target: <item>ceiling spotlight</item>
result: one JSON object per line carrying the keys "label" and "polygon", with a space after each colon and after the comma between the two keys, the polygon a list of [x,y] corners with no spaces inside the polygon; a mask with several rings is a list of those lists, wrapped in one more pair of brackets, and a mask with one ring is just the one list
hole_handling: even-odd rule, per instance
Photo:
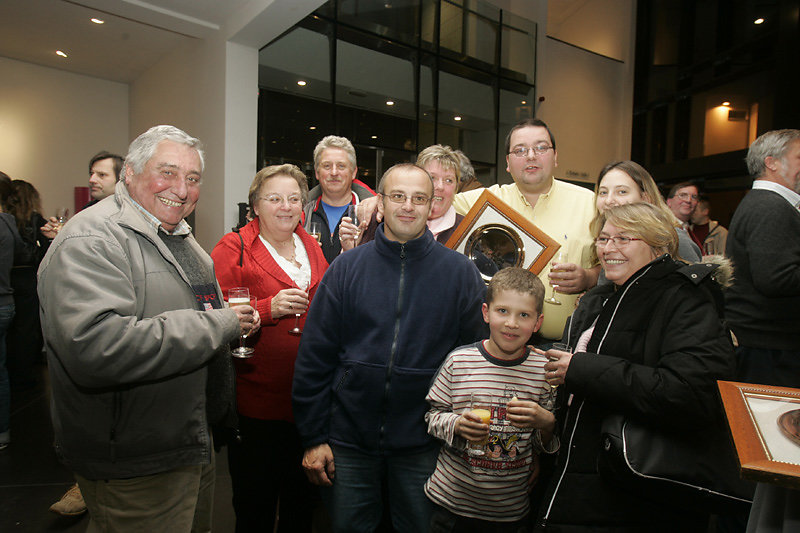
{"label": "ceiling spotlight", "polygon": [[100,24],[104,24],[105,22],[104,20],[97,18],[93,18],[89,19],[94,23],[100,25]]}
{"label": "ceiling spotlight", "polygon": [[526,100],[522,100],[521,103],[522,105],[526,105],[527,103],[527,101]]}
{"label": "ceiling spotlight", "polygon": [[372,134],[371,139],[376,139],[378,138],[377,135],[373,135]]}
{"label": "ceiling spotlight", "polygon": [[729,107],[731,105],[729,101],[725,101],[720,105],[727,107]]}
{"label": "ceiling spotlight", "polygon": [[387,102],[386,100],[386,105],[388,106],[392,106],[396,103],[394,101],[388,100]]}
{"label": "ceiling spotlight", "polygon": [[462,117],[460,116],[454,116],[454,120],[457,121],[461,121],[462,119]]}
{"label": "ceiling spotlight", "polygon": [[68,56],[66,53],[60,50],[57,50],[55,53],[60,56],[64,58],[67,58]]}
{"label": "ceiling spotlight", "polygon": [[759,25],[764,23],[765,21],[765,19],[763,18],[756,18],[758,19],[754,20],[754,24]]}
{"label": "ceiling spotlight", "polygon": [[316,128],[316,126],[310,126],[309,129],[311,130],[315,130]]}
{"label": "ceiling spotlight", "polygon": [[297,83],[298,86],[306,86],[307,84],[307,82],[303,80],[298,80]]}

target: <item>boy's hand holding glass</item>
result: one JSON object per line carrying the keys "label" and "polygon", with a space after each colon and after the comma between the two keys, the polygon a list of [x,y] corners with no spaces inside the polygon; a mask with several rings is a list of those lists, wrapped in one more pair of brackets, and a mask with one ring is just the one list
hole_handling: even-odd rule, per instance
{"label": "boy's hand holding glass", "polygon": [[522,400],[515,397],[507,402],[506,418],[511,424],[517,427],[527,429],[543,429],[551,432],[555,426],[555,418],[553,414],[533,400]]}
{"label": "boy's hand holding glass", "polygon": [[479,444],[483,444],[488,437],[489,433],[489,423],[488,416],[482,416],[481,410],[467,410],[457,419],[455,427],[455,432],[471,443]]}

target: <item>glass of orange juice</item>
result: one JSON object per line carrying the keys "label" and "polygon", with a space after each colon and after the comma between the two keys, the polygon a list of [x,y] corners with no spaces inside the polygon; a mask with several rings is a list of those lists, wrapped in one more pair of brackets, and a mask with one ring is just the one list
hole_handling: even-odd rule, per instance
{"label": "glass of orange juice", "polygon": [[[470,412],[480,418],[482,423],[491,426],[492,411],[494,402],[492,397],[488,395],[472,393],[470,396]],[[488,433],[485,438],[479,441],[468,441],[467,451],[470,456],[478,457],[486,455],[486,445],[488,442]]]}

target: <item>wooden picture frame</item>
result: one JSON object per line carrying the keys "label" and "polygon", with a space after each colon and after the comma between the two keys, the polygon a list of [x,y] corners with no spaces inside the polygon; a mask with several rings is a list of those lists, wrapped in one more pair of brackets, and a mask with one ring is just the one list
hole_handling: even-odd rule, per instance
{"label": "wooden picture frame", "polygon": [[448,240],[446,246],[465,255],[475,263],[487,284],[495,271],[508,266],[516,266],[524,268],[538,275],[547,263],[555,254],[561,245],[508,205],[487,190],[484,191]]}
{"label": "wooden picture frame", "polygon": [[800,489],[800,389],[724,381],[719,381],[718,385],[741,468],[742,477],[754,481],[771,483],[794,489]]}

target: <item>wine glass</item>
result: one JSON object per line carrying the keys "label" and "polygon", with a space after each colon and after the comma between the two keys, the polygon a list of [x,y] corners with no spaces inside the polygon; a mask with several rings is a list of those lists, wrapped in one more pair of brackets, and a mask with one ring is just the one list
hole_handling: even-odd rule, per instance
{"label": "wine glass", "polygon": [[56,209],[55,217],[57,221],[57,225],[56,229],[57,231],[61,229],[67,220],[68,212],[69,211],[67,207],[60,207]]}
{"label": "wine glass", "polygon": [[[299,319],[302,313],[296,313],[295,316],[296,318],[294,327],[288,333],[292,335],[300,336],[302,334],[302,330],[299,326]],[[307,291],[310,281],[307,279],[300,279],[296,284],[299,289],[303,291]]]}
{"label": "wine glass", "polygon": [[[228,295],[228,303],[231,308],[238,305],[251,305],[255,310],[256,304],[256,298],[250,296],[248,288],[244,287],[229,288]],[[245,341],[247,334],[240,335],[240,346],[232,350],[232,356],[239,358],[248,358],[253,356],[254,349],[245,345]]]}
{"label": "wine glass", "polygon": [[[551,295],[543,301],[555,305],[561,305],[562,303],[558,298],[555,289],[559,288],[557,284],[553,284],[550,289]],[[552,262],[558,264],[567,262],[567,253],[563,246],[558,251],[553,258]],[[558,272],[563,270],[551,269],[551,272]]]}
{"label": "wine glass", "polygon": [[309,233],[321,246],[321,234],[322,232],[321,227],[322,227],[320,222],[311,221],[309,228]]}
{"label": "wine glass", "polygon": [[[557,342],[552,344],[551,349],[571,353],[573,353],[573,348],[569,345],[565,343],[559,343]],[[557,384],[551,384],[548,382],[551,388],[553,396],[555,396],[555,392],[558,386]],[[550,357],[550,361],[556,361],[559,359],[556,357]]]}

